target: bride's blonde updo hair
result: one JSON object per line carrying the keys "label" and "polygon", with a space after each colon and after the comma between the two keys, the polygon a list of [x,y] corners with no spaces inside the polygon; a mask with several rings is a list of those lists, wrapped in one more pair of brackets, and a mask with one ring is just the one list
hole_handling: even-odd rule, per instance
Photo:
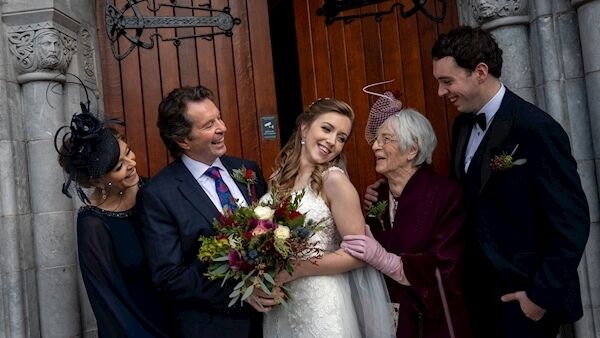
{"label": "bride's blonde updo hair", "polygon": [[[290,193],[293,187],[300,168],[300,158],[302,147],[302,141],[301,126],[305,125],[309,129],[311,125],[320,115],[333,112],[340,114],[349,118],[353,128],[355,116],[353,110],[346,102],[331,98],[320,98],[309,105],[304,112],[297,117],[296,122],[296,128],[288,141],[276,158],[274,171],[270,178],[269,183],[272,188],[281,193]],[[329,162],[316,166],[311,175],[310,186],[317,195],[322,187],[322,174],[324,170],[332,166],[339,165],[343,166],[344,159],[341,152],[336,158]]]}

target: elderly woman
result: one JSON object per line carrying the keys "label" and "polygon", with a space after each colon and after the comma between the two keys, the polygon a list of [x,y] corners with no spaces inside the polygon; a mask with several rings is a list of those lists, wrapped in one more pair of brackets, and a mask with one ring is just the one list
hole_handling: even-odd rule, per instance
{"label": "elderly woman", "polygon": [[[412,109],[404,109],[389,117],[379,128],[372,146],[376,161],[376,172],[386,177],[386,184],[377,183],[370,188],[378,185],[377,195],[388,203],[371,226],[372,234],[345,236],[342,246],[349,254],[370,264],[388,276],[387,284],[392,302],[399,304],[397,338],[428,337],[434,338],[453,337],[470,337],[469,326],[460,283],[460,263],[464,245],[461,230],[465,214],[463,209],[461,191],[458,185],[436,174],[429,165],[437,142],[432,126],[424,116]],[[441,280],[436,276],[438,269],[441,273]]]}

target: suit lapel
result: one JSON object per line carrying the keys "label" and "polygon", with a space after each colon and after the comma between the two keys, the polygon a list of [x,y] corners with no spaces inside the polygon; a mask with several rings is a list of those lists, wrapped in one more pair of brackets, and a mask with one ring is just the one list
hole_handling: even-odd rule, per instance
{"label": "suit lapel", "polygon": [[513,95],[507,88],[505,95],[498,111],[495,116],[493,121],[482,143],[483,148],[481,152],[477,155],[481,157],[480,185],[479,192],[480,194],[484,187],[489,180],[491,173],[490,161],[491,159],[491,150],[495,148],[500,148],[501,143],[504,143],[510,132],[514,121],[515,113],[510,102],[512,101],[511,95]]}
{"label": "suit lapel", "polygon": [[244,197],[248,206],[252,203],[250,195],[248,189],[247,185],[235,179],[233,173],[233,169],[238,169],[242,166],[242,162],[238,159],[233,158],[229,157],[221,157],[221,161]]}
{"label": "suit lapel", "polygon": [[197,181],[190,172],[180,160],[174,163],[175,169],[175,179],[180,182],[178,189],[190,203],[194,208],[211,222],[212,222],[213,216],[220,213],[208,196]]}
{"label": "suit lapel", "polygon": [[455,147],[456,152],[454,160],[454,165],[455,175],[458,179],[462,179],[465,175],[464,168],[464,158],[467,145],[470,135],[472,129],[470,125],[466,122],[466,118],[461,121],[460,129],[457,140],[456,149]]}

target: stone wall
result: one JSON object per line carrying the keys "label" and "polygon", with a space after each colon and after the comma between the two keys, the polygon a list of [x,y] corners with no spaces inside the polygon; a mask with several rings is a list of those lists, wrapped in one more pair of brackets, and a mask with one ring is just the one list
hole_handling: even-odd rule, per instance
{"label": "stone wall", "polygon": [[59,127],[67,124],[72,113],[79,110],[79,101],[84,101],[85,93],[72,73],[81,78],[87,86],[92,101],[98,111],[98,66],[95,45],[95,1],[30,1],[23,0],[1,2],[0,50],[0,263],[0,337],[64,337],[95,336],[95,322],[85,295],[77,265],[74,219],[75,202],[59,193],[64,179],[62,171],[57,164],[57,154],[54,147],[54,133]]}

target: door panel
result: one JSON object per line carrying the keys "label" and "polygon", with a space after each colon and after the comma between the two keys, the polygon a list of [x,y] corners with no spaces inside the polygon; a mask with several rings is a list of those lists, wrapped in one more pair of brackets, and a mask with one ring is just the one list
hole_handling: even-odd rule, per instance
{"label": "door panel", "polygon": [[[280,148],[279,132],[276,128],[276,139],[262,139],[259,122],[262,116],[277,116],[275,91],[268,20],[268,7],[266,1],[228,0],[211,0],[211,5],[215,10],[230,6],[232,16],[240,19],[242,23],[234,26],[232,38],[220,34],[210,41],[201,38],[181,39],[178,47],[169,41],[156,40],[153,49],[136,48],[120,62],[114,58],[106,33],[104,18],[105,1],[97,1],[97,16],[103,73],[104,109],[107,116],[123,119],[126,123],[125,132],[130,145],[137,155],[138,170],[141,175],[152,176],[170,161],[156,126],[158,104],[171,90],[180,86],[201,84],[211,89],[228,130],[226,134],[227,154],[257,161],[266,175],[270,175],[272,164]],[[141,40],[148,41],[153,34],[159,34],[164,38],[204,33],[212,28],[176,28],[144,29]],[[138,7],[144,16],[198,16],[206,14],[196,9],[161,7],[155,14],[147,8],[146,3],[141,3]],[[179,5],[198,6],[208,2],[196,0],[178,0]],[[130,43],[122,38],[118,41],[120,50],[124,51]],[[149,1],[152,8],[171,1],[167,0]],[[117,0],[111,3],[121,9],[126,0]],[[124,15],[132,15],[130,11]]]}
{"label": "door panel", "polygon": [[[345,149],[348,161],[348,169],[351,179],[361,195],[367,186],[376,179],[372,152],[364,137],[364,131],[370,106],[376,99],[363,93],[362,89],[365,85],[385,80],[396,79],[393,83],[376,89],[381,92],[385,90],[399,91],[405,107],[415,108],[429,118],[437,134],[438,145],[433,158],[435,170],[447,176],[450,153],[450,140],[449,131],[453,120],[457,113],[453,107],[446,106],[444,99],[437,97],[437,83],[432,74],[431,48],[438,35],[457,26],[457,9],[454,1],[449,1],[445,21],[438,25],[421,13],[408,18],[402,18],[397,9],[395,14],[386,15],[379,23],[372,17],[356,19],[349,23],[337,21],[328,26],[324,24],[324,17],[316,15],[317,9],[323,5],[324,0],[294,0],[295,25],[298,48],[298,59],[303,105],[306,106],[319,97],[334,97],[347,101],[357,114],[353,136]],[[389,1],[343,12],[343,16],[388,10],[394,2]],[[441,13],[441,4],[437,1],[429,0],[426,8],[432,13]],[[412,1],[398,0],[408,8],[412,8]]]}
{"label": "door panel", "polygon": [[[122,61],[117,61],[112,54],[104,28],[104,1],[97,1],[99,40],[102,57],[102,69],[105,111],[108,116],[124,119],[127,124],[125,131],[132,148],[137,153],[139,172],[144,175],[153,175],[169,162],[169,157],[156,128],[157,105],[174,87],[202,84],[213,90],[216,104],[220,107],[228,130],[226,137],[228,154],[255,160],[261,165],[266,176],[271,173],[274,160],[280,148],[280,132],[277,127],[275,140],[266,140],[261,137],[260,121],[262,116],[277,116],[287,128],[291,128],[298,112],[303,110],[291,102],[280,102],[281,116],[277,111],[275,75],[280,86],[276,91],[285,92],[297,87],[304,107],[320,97],[334,97],[347,101],[354,109],[357,116],[353,135],[346,147],[349,174],[359,193],[376,178],[372,151],[364,139],[364,131],[370,106],[374,99],[361,92],[364,85],[388,79],[397,80],[377,90],[399,90],[404,106],[416,108],[430,119],[438,138],[438,145],[434,155],[434,168],[445,176],[448,171],[451,123],[458,112],[437,95],[437,84],[432,75],[430,49],[437,36],[458,25],[456,3],[449,1],[445,21],[438,25],[420,13],[409,18],[401,18],[398,12],[385,16],[379,23],[372,17],[357,19],[347,24],[337,21],[328,26],[316,12],[324,0],[295,0],[289,3],[293,11],[293,23],[285,23],[294,26],[298,60],[292,69],[274,74],[269,26],[269,6],[287,1],[211,0],[213,8],[231,7],[231,15],[241,18],[241,24],[234,27],[232,37],[216,36],[211,42],[200,38],[181,40],[180,46],[158,40],[152,49],[137,48]],[[142,36],[143,41],[157,33],[166,38],[204,32],[209,28],[172,28],[168,29],[147,29]],[[140,5],[143,15],[174,16],[200,15],[197,10],[162,7],[156,14]],[[342,12],[350,15],[389,9],[393,1]],[[440,1],[428,0],[428,11],[441,13]],[[200,5],[207,2],[198,0],[178,0],[180,4]],[[127,49],[128,43],[122,39],[118,42],[120,50]],[[400,0],[408,7],[412,7],[412,0]],[[289,79],[299,78],[299,84],[290,84]],[[154,0],[153,6],[170,0]],[[126,0],[114,0],[121,7]],[[288,74],[298,71],[298,77]]]}

